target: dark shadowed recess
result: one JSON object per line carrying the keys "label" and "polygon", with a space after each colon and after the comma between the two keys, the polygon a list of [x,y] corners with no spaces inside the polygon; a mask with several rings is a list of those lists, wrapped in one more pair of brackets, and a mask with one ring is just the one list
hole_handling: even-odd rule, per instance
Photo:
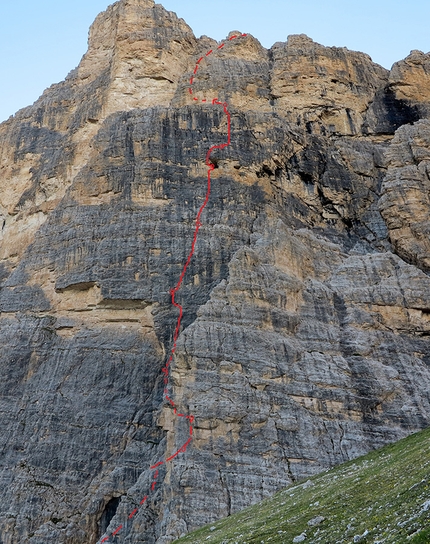
{"label": "dark shadowed recess", "polygon": [[114,497],[108,501],[102,514],[99,523],[99,532],[98,536],[99,538],[104,535],[111,521],[115,515],[121,500],[121,497]]}

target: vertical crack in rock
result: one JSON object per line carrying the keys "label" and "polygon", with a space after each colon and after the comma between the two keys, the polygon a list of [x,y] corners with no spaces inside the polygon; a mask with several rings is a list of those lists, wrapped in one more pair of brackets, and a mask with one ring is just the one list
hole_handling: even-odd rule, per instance
{"label": "vertical crack in rock", "polygon": [[230,516],[232,512],[231,507],[231,496],[229,488],[227,483],[226,478],[222,473],[220,469],[219,471],[219,477],[221,484],[222,489],[225,491],[226,499],[226,516]]}

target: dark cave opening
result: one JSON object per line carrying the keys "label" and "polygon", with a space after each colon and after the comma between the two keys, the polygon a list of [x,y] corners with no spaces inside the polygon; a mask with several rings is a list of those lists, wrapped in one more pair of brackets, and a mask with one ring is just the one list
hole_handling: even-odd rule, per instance
{"label": "dark cave opening", "polygon": [[102,514],[99,523],[99,536],[102,536],[106,531],[118,508],[119,504],[121,500],[121,497],[114,497],[108,501]]}

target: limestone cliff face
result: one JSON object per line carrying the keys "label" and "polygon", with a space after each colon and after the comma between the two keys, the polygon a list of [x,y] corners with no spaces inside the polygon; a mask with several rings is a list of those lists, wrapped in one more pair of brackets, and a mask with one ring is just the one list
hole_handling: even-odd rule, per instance
{"label": "limestone cliff face", "polygon": [[[0,388],[1,462],[0,541],[6,544],[94,544],[121,525],[124,529],[109,541],[166,544],[186,531],[255,502],[294,481],[428,426],[430,410],[430,184],[429,56],[416,51],[387,72],[364,54],[321,46],[305,36],[294,36],[266,51],[252,35],[226,41],[224,48],[206,36],[197,40],[186,23],[149,0],[120,0],[97,18],[89,33],[89,51],[65,81],[48,89],[37,102],[0,125]],[[177,297],[185,312],[171,373],[171,393],[178,407],[196,417],[192,447],[161,469],[158,486],[132,520],[127,517],[151,487],[151,466],[185,443],[187,429],[163,400],[162,366],[171,347],[177,314],[170,297],[190,248],[196,214],[206,195],[206,153],[210,146],[225,143],[227,124],[222,110],[200,100],[215,97],[229,104],[232,127],[231,146],[213,153],[212,191],[202,222],[195,253]],[[194,86],[194,103],[188,87],[198,58],[204,56]]]}

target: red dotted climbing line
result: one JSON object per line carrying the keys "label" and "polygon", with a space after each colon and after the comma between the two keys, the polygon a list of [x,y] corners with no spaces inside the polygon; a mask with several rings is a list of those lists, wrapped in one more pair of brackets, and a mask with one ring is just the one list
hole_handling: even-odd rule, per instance
{"label": "red dotted climbing line", "polygon": [[[170,291],[171,299],[172,304],[178,309],[179,313],[173,338],[173,346],[169,357],[162,370],[164,377],[164,398],[170,404],[173,409],[174,414],[178,417],[183,418],[189,422],[189,437],[185,443],[175,452],[170,456],[165,459],[158,462],[150,467],[154,472],[150,489],[152,493],[155,490],[159,473],[158,467],[170,462],[180,454],[185,453],[193,438],[193,428],[194,416],[191,414],[187,415],[179,412],[175,403],[169,395],[168,389],[170,372],[170,368],[177,346],[177,341],[180,331],[181,324],[183,316],[183,307],[174,299],[182,284],[186,272],[194,254],[199,230],[202,226],[201,220],[201,216],[209,201],[211,190],[211,172],[215,169],[215,165],[210,161],[210,156],[215,149],[222,149],[230,145],[231,141],[231,119],[227,103],[218,101],[218,98],[212,98],[212,105],[222,106],[227,119],[227,142],[219,145],[212,146],[207,152],[205,162],[208,168],[207,175],[207,186],[205,199],[196,216],[194,233],[190,251],[177,283]],[[203,60],[216,52],[211,48],[206,54],[198,59],[192,75],[189,81],[189,94],[194,95],[193,86],[197,74]],[[124,529],[124,525],[120,524],[110,535],[105,536],[100,542],[102,544],[109,541],[112,536],[116,536]],[[139,510],[147,501],[149,495],[145,495],[140,502],[139,507],[135,508],[128,516],[130,520],[137,514]],[[228,42],[241,37],[246,37],[247,33],[246,34],[232,35],[226,42],[222,42],[216,49],[221,50]],[[208,103],[206,98],[200,99],[195,96],[192,97],[194,102]]]}
{"label": "red dotted climbing line", "polygon": [[[192,86],[196,78],[196,75],[200,67],[201,62],[203,61],[205,57],[208,57],[215,52],[211,48],[206,54],[198,59],[192,75],[189,81],[190,85],[189,90],[189,94],[193,96],[194,92]],[[233,35],[228,38],[228,41],[231,41],[240,37],[246,37],[248,34],[242,34],[238,35]],[[223,42],[217,47],[217,51],[221,49],[225,46],[227,42]],[[217,101],[216,103],[217,99],[213,99],[211,104],[225,105]],[[200,100],[196,97],[192,97],[194,101],[198,102]],[[206,103],[208,99],[201,99],[200,102]],[[226,113],[227,115],[227,110]],[[227,104],[226,105],[227,108]]]}

